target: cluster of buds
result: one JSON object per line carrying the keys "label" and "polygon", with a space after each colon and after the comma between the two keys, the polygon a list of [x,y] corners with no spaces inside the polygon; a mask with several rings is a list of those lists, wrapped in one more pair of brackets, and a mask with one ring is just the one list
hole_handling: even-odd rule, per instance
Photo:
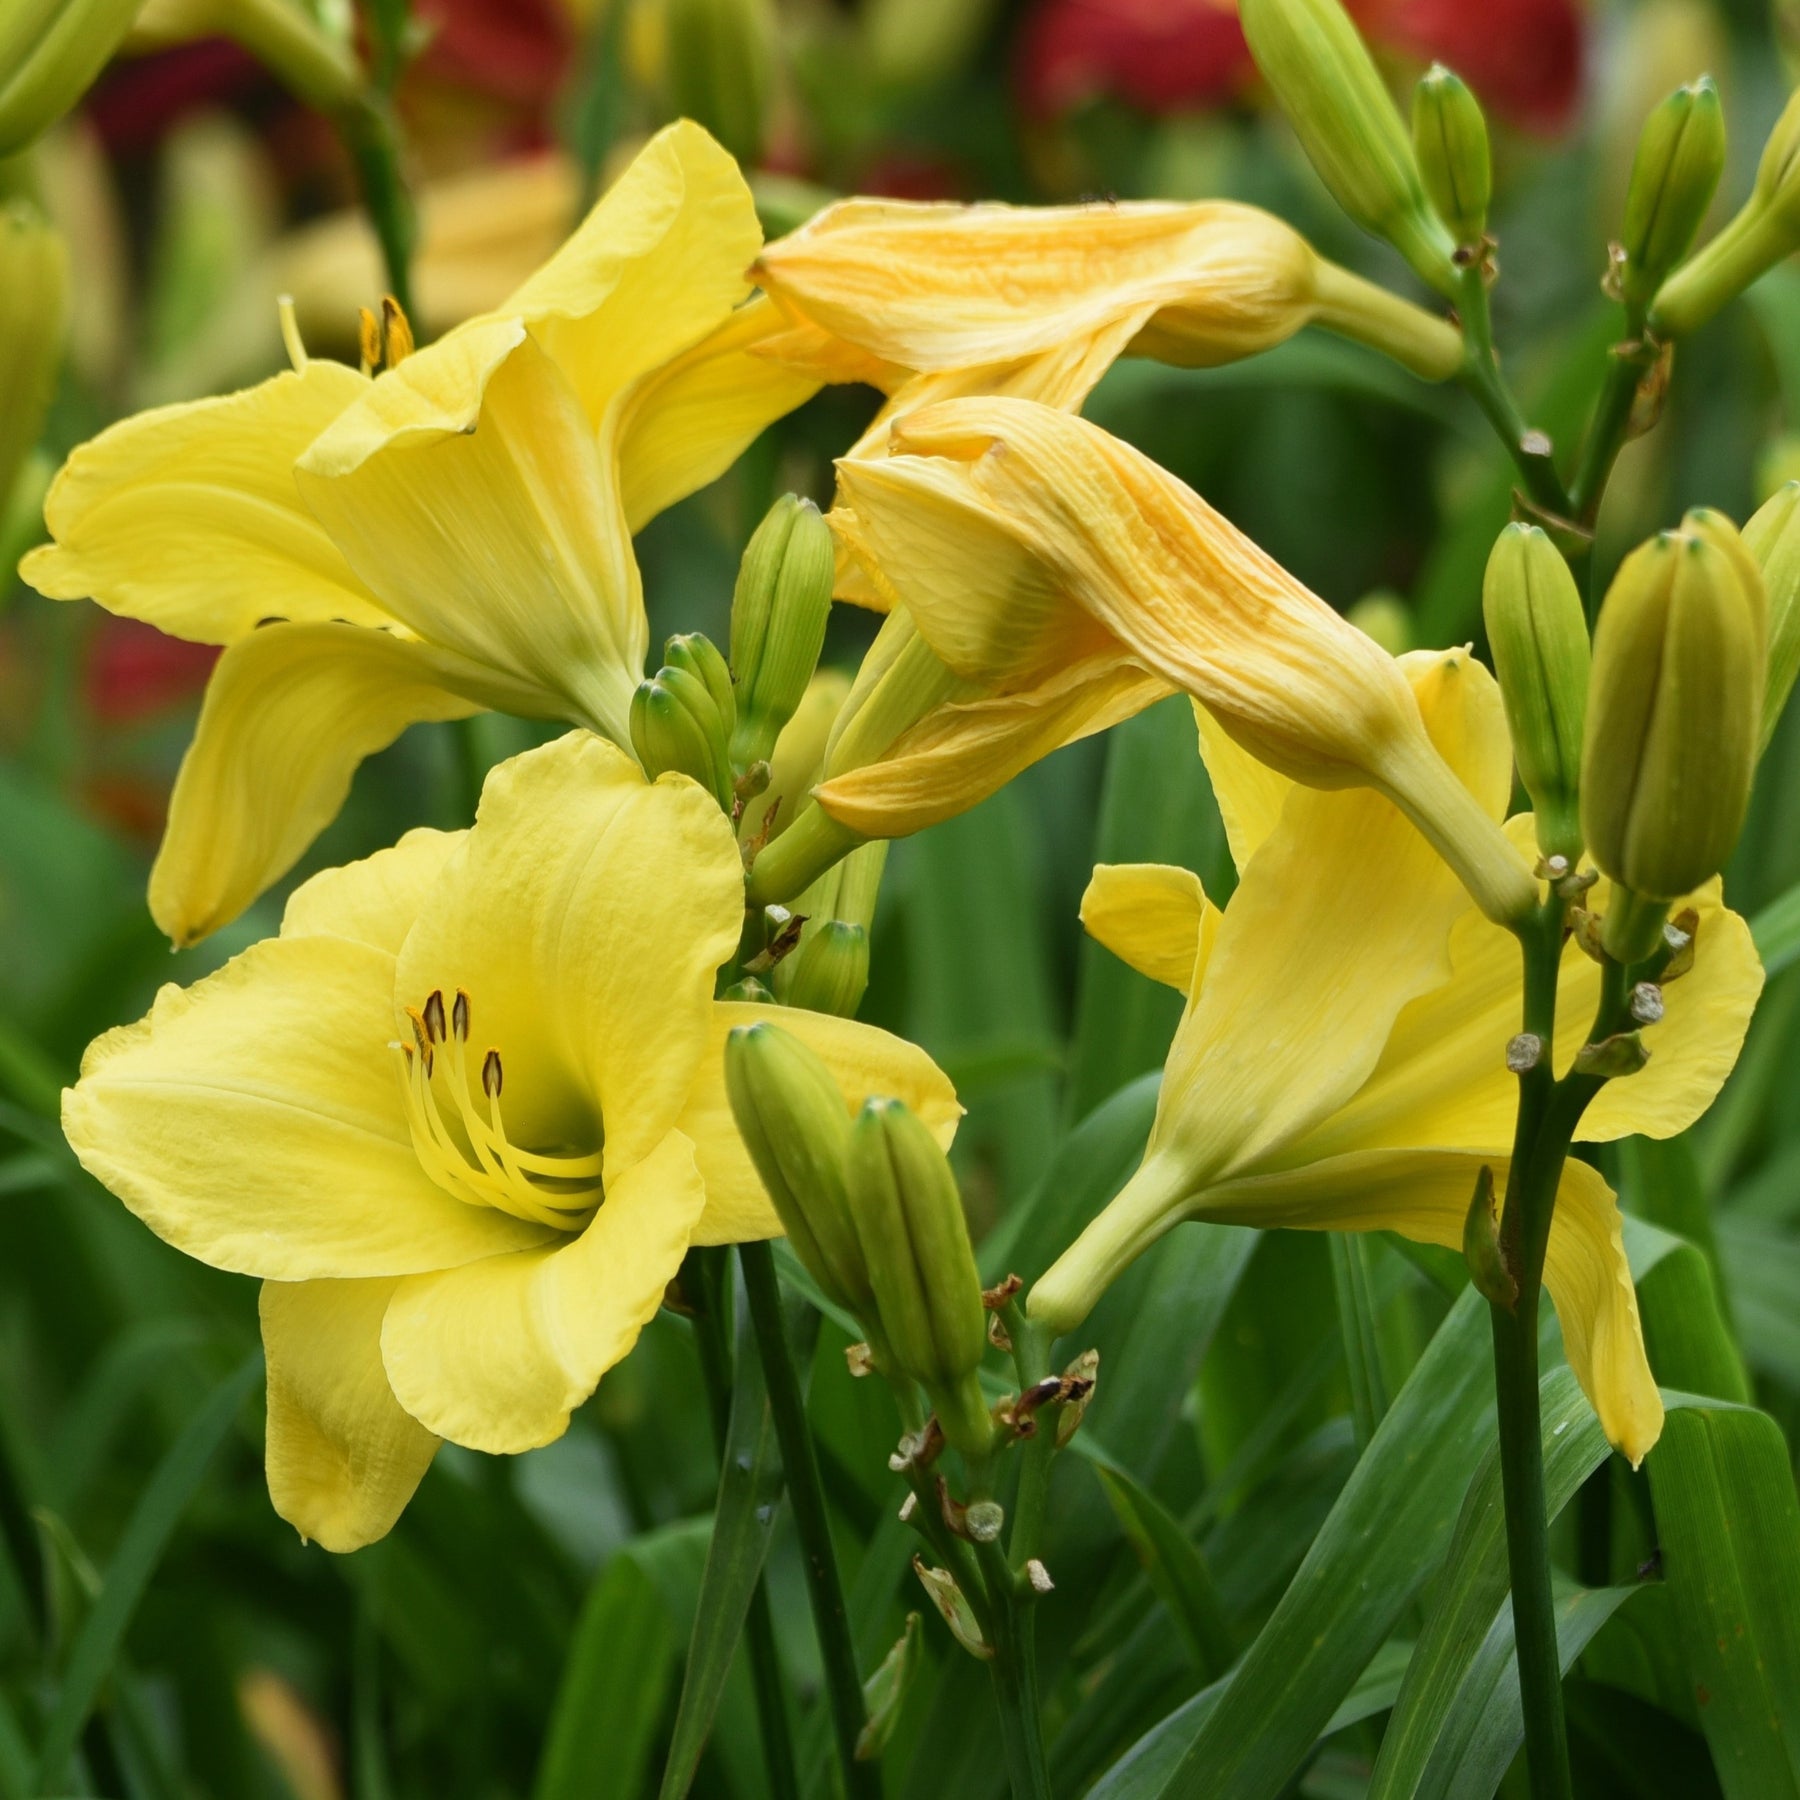
{"label": "cluster of buds", "polygon": [[672,636],[665,646],[665,663],[652,678],[641,683],[634,694],[629,715],[632,746],[647,773],[653,777],[671,771],[686,774],[712,793],[726,812],[734,805],[734,778],[728,749],[736,712],[731,675],[724,658],[702,633]]}

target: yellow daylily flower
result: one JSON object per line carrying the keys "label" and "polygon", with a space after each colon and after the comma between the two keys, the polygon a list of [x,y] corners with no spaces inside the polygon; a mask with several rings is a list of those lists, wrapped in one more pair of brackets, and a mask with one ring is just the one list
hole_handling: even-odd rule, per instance
{"label": "yellow daylily flower", "polygon": [[777,1235],[781,1227],[732,1123],[722,1047],[731,1027],[773,1015],[826,1059],[852,1107],[872,1093],[903,1095],[947,1144],[959,1113],[950,1083],[921,1051],[871,1027],[798,1010],[714,1002],[715,972],[736,947],[742,920],[741,862],[729,821],[685,776],[649,781],[625,752],[577,731],[490,774],[472,830],[412,832],[394,848],[312,878],[291,896],[281,930],[187,990],[165,987],[147,1018],[98,1038],[63,1103],[64,1131],[84,1165],[166,1241],[215,1266],[260,1277],[269,1380],[268,1475],[275,1507],[307,1536],[342,1551],[382,1536],[405,1505],[442,1437],[488,1452],[518,1452],[551,1440],[651,1318],[689,1246]]}
{"label": "yellow daylily flower", "polygon": [[[1455,869],[1488,916],[1501,921],[1524,917],[1538,897],[1528,860],[1511,845],[1432,744],[1410,686],[1393,657],[1336,613],[1169,472],[1096,426],[1042,404],[1001,397],[950,401],[912,414],[895,426],[890,457],[840,463],[851,543],[945,666],[966,681],[989,684],[1080,655],[1126,661],[1201,700],[1259,761],[1319,789],[1368,784],[1391,798]],[[827,783],[820,803],[840,817],[847,801]]]}
{"label": "yellow daylily flower", "polygon": [[[1135,967],[1184,991],[1188,1002],[1168,1058],[1155,1122],[1140,1169],[1031,1293],[1029,1311],[1059,1331],[1072,1329],[1127,1262],[1182,1219],[1313,1229],[1392,1230],[1415,1240],[1459,1248],[1477,1173],[1486,1164],[1504,1188],[1518,1094],[1503,1053],[1522,1013],[1521,959],[1516,939],[1481,915],[1392,802],[1369,790],[1327,793],[1272,780],[1211,724],[1201,741],[1243,878],[1225,909],[1214,908],[1186,870],[1098,868],[1082,909],[1088,929]],[[1651,1061],[1639,1074],[1608,1083],[1582,1120],[1581,1138],[1678,1134],[1706,1109],[1737,1057],[1763,978],[1746,923],[1723,906],[1717,881],[1689,899],[1700,915],[1693,969],[1665,989],[1666,1013],[1642,1033]],[[1561,1319],[1568,1357],[1612,1442],[1637,1463],[1661,1431],[1662,1405],[1648,1366],[1614,1196],[1592,1166],[1570,1159],[1560,1186],[1544,1276]],[[1498,821],[1510,792],[1511,757],[1496,683],[1465,651],[1411,653],[1400,659],[1433,740],[1484,812]],[[1561,1073],[1584,1040],[1599,998],[1600,969],[1570,940],[1561,961],[1554,1060]],[[1525,814],[1506,825],[1522,845],[1533,839]]]}
{"label": "yellow daylily flower", "polygon": [[806,397],[816,384],[750,352],[777,321],[769,304],[741,306],[760,234],[749,193],[734,162],[698,127],[684,122],[659,133],[557,254],[502,305],[374,376],[318,359],[239,394],[151,411],[117,425],[72,454],[45,504],[53,541],[26,558],[22,574],[50,598],[87,598],[183,637],[225,645],[176,786],[150,892],[152,914],[178,944],[223,925],[288,868],[340,807],[357,763],[416,721],[460,717],[490,707],[585,725],[622,743],[649,636],[630,536],[659,511],[720,474],[764,425]]}

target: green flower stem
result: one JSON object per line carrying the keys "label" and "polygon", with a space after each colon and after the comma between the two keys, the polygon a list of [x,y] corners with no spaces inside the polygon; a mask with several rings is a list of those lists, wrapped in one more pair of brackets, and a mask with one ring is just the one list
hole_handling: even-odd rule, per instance
{"label": "green flower stem", "polygon": [[991,1612],[988,1630],[994,1653],[990,1665],[1001,1723],[1002,1735],[1014,1800],[1051,1800],[1051,1788],[1042,1735],[1032,1610],[1019,1594],[1019,1579],[996,1543],[978,1546],[978,1558],[987,1577]]}
{"label": "green flower stem", "polygon": [[381,247],[389,289],[410,319],[414,313],[411,266],[416,240],[417,223],[412,198],[402,173],[399,128],[391,105],[385,96],[370,92],[360,96],[337,114],[337,128],[356,166],[365,207]]}
{"label": "green flower stem", "polygon": [[[1047,1500],[1049,1468],[1056,1449],[1056,1420],[1042,1420],[1040,1430],[1022,1447],[1020,1472],[1008,1542],[1009,1557],[1014,1570],[1023,1570],[1025,1563],[1037,1554]],[[1017,1305],[1008,1307],[1005,1318],[1013,1343],[1014,1362],[1022,1393],[1049,1374],[1049,1339],[1043,1328],[1030,1322]]]}
{"label": "green flower stem", "polygon": [[1576,518],[1591,527],[1612,469],[1627,436],[1634,403],[1641,382],[1655,361],[1655,346],[1644,338],[1640,320],[1634,332],[1629,326],[1627,339],[1613,346],[1606,375],[1569,493]]}
{"label": "green flower stem", "polygon": [[739,1245],[739,1256],[804,1563],[845,1790],[852,1800],[878,1800],[881,1789],[875,1765],[857,1760],[856,1747],[868,1717],[828,1522],[818,1464],[797,1376],[782,1322],[780,1293],[772,1253],[767,1241]]}

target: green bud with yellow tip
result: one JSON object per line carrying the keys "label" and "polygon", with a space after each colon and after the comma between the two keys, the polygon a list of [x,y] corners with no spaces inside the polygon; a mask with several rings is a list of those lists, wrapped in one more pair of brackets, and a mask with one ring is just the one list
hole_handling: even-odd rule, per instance
{"label": "green bud with yellow tip", "polygon": [[868,1266],[846,1192],[846,1159],[852,1132],[851,1115],[840,1088],[821,1058],[792,1033],[766,1021],[734,1028],[728,1035],[724,1057],[727,1091],[739,1133],[797,1256],[829,1299],[856,1314],[866,1327],[877,1316]]}
{"label": "green bud with yellow tip", "polygon": [[142,0],[9,0],[0,10],[0,157],[22,149],[76,105],[121,42]]}
{"label": "green bud with yellow tip", "polygon": [[1573,869],[1583,848],[1579,801],[1581,764],[1591,653],[1582,600],[1568,565],[1542,529],[1514,523],[1501,532],[1488,561],[1483,586],[1484,621],[1502,695],[1520,778],[1532,798],[1538,843],[1547,856],[1564,856]]}
{"label": "green bud with yellow tip", "polygon": [[1758,755],[1766,751],[1800,670],[1800,481],[1789,481],[1772,496],[1743,527],[1742,542],[1757,563],[1763,577],[1767,606],[1767,670],[1763,695]]}
{"label": "green bud with yellow tip", "polygon": [[1321,178],[1348,215],[1366,229],[1390,241],[1429,285],[1450,298],[1457,292],[1456,244],[1428,202],[1411,138],[1361,36],[1338,0],[1240,0],[1239,15],[1251,53]]}
{"label": "green bud with yellow tip", "polygon": [[742,559],[733,598],[730,647],[731,667],[737,681],[738,717],[731,748],[734,760],[741,768],[771,757],[780,732],[802,701],[822,651],[835,575],[835,553],[830,531],[814,503],[789,494],[775,503],[752,536]]}
{"label": "green bud with yellow tip", "polygon": [[703,679],[686,669],[664,666],[655,677],[639,684],[632,698],[629,729],[633,747],[646,773],[653,777],[671,771],[687,774],[710,792],[728,814],[733,803],[732,780],[725,723]]}
{"label": "green bud with yellow tip", "polygon": [[66,249],[61,236],[29,202],[17,198],[0,207],[0,514],[4,511],[25,462],[37,444],[55,390],[68,318],[68,273]]}
{"label": "green bud with yellow tip", "polygon": [[1581,818],[1589,852],[1616,888],[1602,927],[1602,945],[1618,962],[1635,963],[1654,950],[1668,902],[1693,890],[1718,872],[1738,839],[1757,756],[1766,662],[1766,603],[1760,571],[1727,519],[1701,509],[1628,555],[1608,592],[1597,626],[1581,774]]}
{"label": "green bud with yellow tip", "polygon": [[772,0],[662,0],[668,97],[675,111],[704,125],[739,162],[749,164],[760,160],[773,86],[777,27]]}
{"label": "green bud with yellow tip", "polygon": [[897,1099],[869,1099],[852,1126],[846,1169],[849,1201],[872,1285],[881,1329],[898,1368],[925,1387],[947,1440],[963,1454],[980,1459],[992,1448],[993,1424],[976,1375],[986,1347],[986,1320],[980,1285],[957,1184],[948,1161],[928,1128]]}
{"label": "green bud with yellow tip", "polygon": [[704,634],[689,633],[672,636],[665,642],[664,661],[667,667],[681,670],[699,680],[705,687],[717,710],[728,740],[736,723],[736,703],[732,674],[724,657]]}
{"label": "green bud with yellow tip", "polygon": [[1651,113],[1640,135],[1628,188],[1620,244],[1623,255],[1619,270],[1619,292],[1629,307],[1643,308],[1689,251],[1724,170],[1727,135],[1717,87],[1710,75],[1696,81],[1676,89]]}
{"label": "green bud with yellow tip", "polygon": [[1462,80],[1441,64],[1434,64],[1415,87],[1412,120],[1414,149],[1426,194],[1458,247],[1478,245],[1485,235],[1492,185],[1491,155],[1486,123],[1477,99]]}

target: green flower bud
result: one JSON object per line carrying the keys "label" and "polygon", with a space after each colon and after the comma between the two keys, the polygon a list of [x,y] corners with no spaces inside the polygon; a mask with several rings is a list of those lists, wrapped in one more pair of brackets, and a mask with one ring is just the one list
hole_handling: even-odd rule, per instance
{"label": "green flower bud", "polygon": [[1486,125],[1479,103],[1463,81],[1441,64],[1435,64],[1415,87],[1412,122],[1414,150],[1427,196],[1458,246],[1479,245],[1485,233],[1492,186],[1491,156]]}
{"label": "green flower bud", "polygon": [[1727,520],[1698,510],[1627,557],[1611,586],[1597,625],[1581,775],[1581,820],[1592,858],[1616,886],[1602,931],[1606,951],[1621,962],[1639,961],[1653,949],[1667,904],[1717,874],[1736,841],[1746,808],[1757,751],[1766,661],[1766,603],[1759,569]]}
{"label": "green flower bud", "polygon": [[1546,534],[1538,527],[1513,524],[1502,530],[1488,561],[1483,588],[1484,617],[1520,776],[1533,802],[1537,840],[1547,856],[1563,855],[1573,869],[1583,850],[1579,805],[1579,784],[1591,654],[1583,604],[1569,568]]}
{"label": "green flower bud", "polygon": [[0,511],[4,511],[24,463],[37,444],[55,388],[68,315],[68,259],[62,238],[28,202],[15,199],[0,209]]}
{"label": "green flower bud", "polygon": [[663,0],[668,96],[675,110],[703,124],[738,161],[748,164],[760,159],[773,84],[776,26],[772,0]]}
{"label": "green flower bud", "polygon": [[1744,526],[1741,540],[1761,569],[1766,593],[1768,654],[1758,753],[1766,751],[1800,669],[1800,481],[1790,481],[1773,495]]}
{"label": "green flower bud", "polygon": [[980,1458],[990,1449],[994,1430],[976,1375],[986,1347],[986,1323],[979,1280],[956,1181],[946,1157],[927,1128],[898,1100],[871,1099],[863,1106],[852,1128],[846,1166],[849,1200],[873,1288],[882,1331],[897,1366],[927,1389],[948,1442],[967,1455]]}
{"label": "green flower bud", "polygon": [[1651,113],[1640,136],[1630,178],[1620,243],[1624,254],[1619,276],[1621,296],[1633,308],[1645,306],[1688,252],[1717,187],[1725,163],[1726,133],[1717,88],[1710,75],[1675,90]]}
{"label": "green flower bud", "polygon": [[1411,609],[1404,600],[1392,592],[1378,589],[1366,595],[1351,606],[1346,613],[1346,619],[1392,655],[1399,656],[1415,647],[1415,625]]}
{"label": "green flower bud", "polygon": [[773,974],[777,992],[785,1004],[853,1018],[867,986],[872,925],[888,848],[884,839],[862,844],[828,870],[793,901],[792,910],[806,918],[796,951],[777,965]]}
{"label": "green flower bud", "polygon": [[835,554],[830,532],[814,503],[788,495],[777,501],[753,534],[742,559],[734,593],[731,627],[731,666],[738,684],[738,720],[732,743],[733,760],[741,767],[771,757],[780,731],[797,710],[815,670],[823,644],[835,575]]}
{"label": "green flower bud", "polygon": [[101,71],[130,26],[142,0],[9,0],[0,10],[0,157],[25,147],[76,104]]}
{"label": "green flower bud", "polygon": [[727,1089],[738,1131],[798,1257],[828,1297],[869,1323],[877,1316],[867,1265],[846,1192],[846,1157],[852,1133],[851,1115],[836,1081],[820,1057],[795,1035],[768,1022],[734,1028],[727,1037],[725,1063]]}
{"label": "green flower bud", "polygon": [[1324,182],[1351,218],[1394,244],[1429,285],[1452,298],[1457,290],[1454,243],[1428,203],[1408,131],[1363,41],[1338,0],[1240,0],[1240,19],[1252,54]]}
{"label": "green flower bud", "polygon": [[633,695],[630,714],[630,733],[634,750],[647,773],[654,777],[670,770],[689,775],[712,793],[727,813],[732,805],[732,779],[724,722],[709,690],[699,677],[682,668],[664,667],[655,677],[640,684]]}
{"label": "green flower bud", "polygon": [[671,636],[666,642],[664,660],[667,667],[679,669],[699,680],[707,689],[729,739],[736,723],[736,704],[732,674],[724,658],[710,640],[699,632]]}

